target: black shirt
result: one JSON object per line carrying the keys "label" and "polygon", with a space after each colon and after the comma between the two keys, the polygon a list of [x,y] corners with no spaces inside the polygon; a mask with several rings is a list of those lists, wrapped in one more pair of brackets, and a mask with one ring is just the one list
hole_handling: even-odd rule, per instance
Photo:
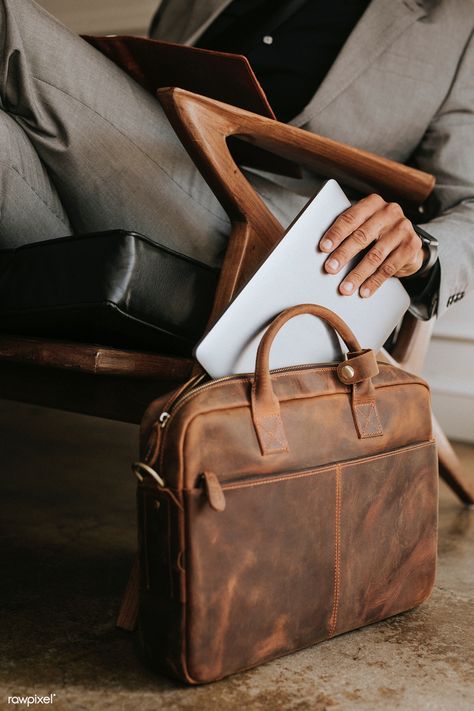
{"label": "black shirt", "polygon": [[213,50],[244,54],[249,60],[255,73],[261,84],[278,119],[288,121],[301,112],[315,93],[368,4],[370,0],[308,0],[278,27],[273,28],[272,18],[287,4],[289,0],[235,0],[221,14],[201,37],[197,46]]}

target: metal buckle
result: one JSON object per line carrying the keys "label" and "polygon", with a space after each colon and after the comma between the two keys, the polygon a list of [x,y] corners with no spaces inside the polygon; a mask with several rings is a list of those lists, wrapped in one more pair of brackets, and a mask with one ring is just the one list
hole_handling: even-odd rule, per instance
{"label": "metal buckle", "polygon": [[132,470],[135,475],[140,482],[144,482],[144,477],[142,473],[143,472],[151,476],[158,483],[160,487],[165,488],[165,482],[163,479],[155,470],[145,463],[141,462],[136,462],[132,464]]}

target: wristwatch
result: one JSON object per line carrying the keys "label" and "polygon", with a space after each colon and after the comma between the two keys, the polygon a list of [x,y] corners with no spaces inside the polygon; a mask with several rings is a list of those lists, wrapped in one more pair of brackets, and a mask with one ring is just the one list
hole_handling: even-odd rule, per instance
{"label": "wristwatch", "polygon": [[417,277],[424,276],[430,272],[437,260],[439,244],[438,239],[429,234],[416,224],[413,224],[414,230],[421,240],[425,254],[422,265],[415,275]]}

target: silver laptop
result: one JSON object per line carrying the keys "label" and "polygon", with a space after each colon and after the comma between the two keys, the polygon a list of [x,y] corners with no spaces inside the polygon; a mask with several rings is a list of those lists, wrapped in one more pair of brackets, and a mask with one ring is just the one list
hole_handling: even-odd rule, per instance
{"label": "silver laptop", "polygon": [[[409,296],[397,278],[388,279],[371,298],[362,299],[357,293],[344,297],[337,291],[343,276],[352,269],[353,262],[337,275],[328,275],[323,266],[328,255],[319,251],[318,245],[321,238],[339,214],[351,205],[336,180],[329,180],[292,223],[281,240],[258,270],[236,297],[213,327],[197,346],[195,352],[196,359],[213,378],[254,371],[257,348],[265,329],[276,315],[286,308],[297,304],[314,303],[330,308],[346,321],[357,337],[363,348],[379,349],[399,322],[410,303]],[[320,320],[308,315],[301,315],[288,322],[277,335],[271,350],[270,365],[272,369],[307,363],[324,363],[340,360],[344,350],[343,345],[330,329]]]}

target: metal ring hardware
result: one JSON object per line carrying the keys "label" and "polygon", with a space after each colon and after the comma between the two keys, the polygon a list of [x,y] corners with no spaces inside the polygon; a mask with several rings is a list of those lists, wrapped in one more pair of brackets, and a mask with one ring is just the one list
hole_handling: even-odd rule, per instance
{"label": "metal ring hardware", "polygon": [[132,470],[135,475],[140,482],[144,482],[144,477],[141,472],[143,472],[151,476],[158,483],[160,487],[165,488],[165,482],[161,476],[152,468],[148,465],[142,462],[136,462],[132,464]]}

